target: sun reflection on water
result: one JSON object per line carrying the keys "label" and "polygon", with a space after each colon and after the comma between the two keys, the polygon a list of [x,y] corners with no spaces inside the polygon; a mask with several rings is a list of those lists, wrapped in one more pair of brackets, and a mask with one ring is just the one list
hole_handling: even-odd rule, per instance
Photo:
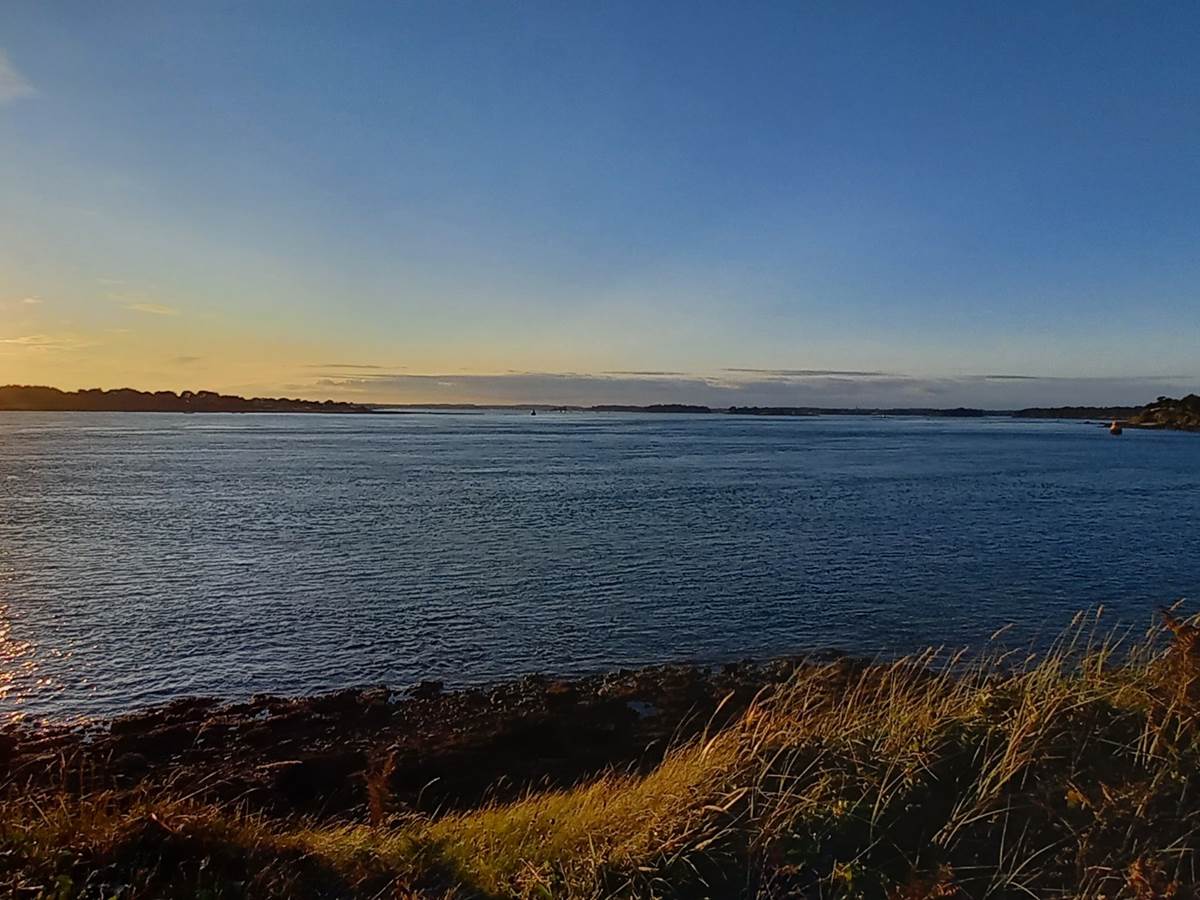
{"label": "sun reflection on water", "polygon": [[40,674],[38,647],[31,641],[19,639],[14,635],[13,620],[10,603],[0,600],[0,723],[11,723],[20,721],[26,717],[21,707],[30,696],[35,696],[54,691],[56,684],[53,678]]}

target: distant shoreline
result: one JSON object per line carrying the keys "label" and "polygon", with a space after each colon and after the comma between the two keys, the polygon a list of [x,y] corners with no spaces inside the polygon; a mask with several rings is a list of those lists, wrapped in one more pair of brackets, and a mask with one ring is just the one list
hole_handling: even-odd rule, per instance
{"label": "distant shoreline", "polygon": [[9,385],[0,387],[0,411],[59,412],[143,412],[166,413],[368,413],[374,410],[364,405],[329,400],[317,401],[283,398],[247,398],[208,391],[184,391],[178,394],[170,391],[148,392],[126,389],[107,390],[95,389],[67,392],[53,387]]}
{"label": "distant shoreline", "polygon": [[0,387],[0,411],[62,412],[245,413],[391,414],[484,412],[491,410],[529,410],[532,414],[556,412],[721,415],[794,418],[828,416],[1043,419],[1118,422],[1129,428],[1200,431],[1200,398],[1193,394],[1179,400],[1164,397],[1144,406],[1075,406],[1008,409],[905,407],[732,406],[724,408],[688,404],[604,405],[435,403],[373,404],[281,398],[250,398],[207,391],[147,392],[130,389],[63,391],[53,387],[9,385]]}

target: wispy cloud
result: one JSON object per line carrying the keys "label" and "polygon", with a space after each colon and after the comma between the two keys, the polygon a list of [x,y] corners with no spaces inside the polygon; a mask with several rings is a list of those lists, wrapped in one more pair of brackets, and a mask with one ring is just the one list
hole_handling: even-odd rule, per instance
{"label": "wispy cloud", "polygon": [[94,345],[95,342],[73,335],[57,335],[34,334],[5,338],[0,338],[0,346],[14,347],[31,350],[49,351],[54,350],[74,350]]}
{"label": "wispy cloud", "polygon": [[840,377],[871,378],[880,377],[898,377],[891,373],[876,371],[813,369],[777,369],[755,368],[723,368],[722,372],[791,378]]}
{"label": "wispy cloud", "polygon": [[190,355],[183,355],[181,356],[177,356],[171,359],[170,362],[176,365],[191,365],[201,361],[203,357]]}
{"label": "wispy cloud", "polygon": [[631,370],[614,370],[601,373],[605,375],[620,376],[647,377],[686,377],[687,373],[671,371]]}
{"label": "wispy cloud", "polygon": [[335,370],[380,370],[384,368],[383,366],[370,364],[322,363],[324,364],[311,364],[304,367],[310,369]]}
{"label": "wispy cloud", "polygon": [[11,338],[0,338],[0,344],[24,346],[44,346],[50,343],[51,339],[44,335],[30,335]]}
{"label": "wispy cloud", "polygon": [[14,67],[4,52],[0,50],[0,106],[32,95],[36,92],[34,88]]}
{"label": "wispy cloud", "polygon": [[165,305],[154,303],[138,303],[126,304],[124,308],[131,311],[147,314],[161,316],[176,316],[181,313],[178,309]]}
{"label": "wispy cloud", "polygon": [[1076,383],[1086,383],[1092,381],[1124,381],[1138,383],[1169,382],[1186,382],[1191,377],[1185,374],[1144,375],[1119,378],[1108,376],[1078,377],[1066,376],[1003,374],[985,374],[974,376],[962,376],[966,379],[973,379],[985,381],[1040,382],[1051,382],[1062,381]]}
{"label": "wispy cloud", "polygon": [[21,309],[30,310],[30,308],[42,305],[43,302],[41,298],[34,296],[27,296],[0,300],[0,309]]}

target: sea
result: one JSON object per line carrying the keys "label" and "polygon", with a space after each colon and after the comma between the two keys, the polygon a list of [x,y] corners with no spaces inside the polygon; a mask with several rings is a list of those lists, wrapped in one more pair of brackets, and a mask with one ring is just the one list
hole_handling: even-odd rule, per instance
{"label": "sea", "polygon": [[300,695],[359,685],[480,684],[534,673],[561,676],[673,661],[708,663],[832,651],[885,657],[933,647],[983,649],[999,630],[1011,642],[1045,643],[1085,610],[1113,629],[1149,627],[1159,605],[1195,611],[1200,600],[1200,434],[1129,430],[1115,438],[1093,422],[848,416],[780,417],[508,411],[376,415],[0,413],[0,719],[73,720],[109,716],[191,695],[237,700],[261,693]]}

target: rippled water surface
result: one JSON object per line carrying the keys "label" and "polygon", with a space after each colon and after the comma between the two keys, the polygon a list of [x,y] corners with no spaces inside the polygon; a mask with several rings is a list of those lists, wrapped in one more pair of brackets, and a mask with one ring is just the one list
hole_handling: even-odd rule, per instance
{"label": "rippled water surface", "polygon": [[1063,626],[1077,609],[1103,603],[1112,621],[1146,622],[1153,605],[1200,594],[1200,435],[1130,431],[1118,439],[1080,423],[851,418],[763,419],[722,416],[525,415],[209,416],[0,413],[0,715],[101,715],[180,696],[315,692],[346,685],[439,678],[454,683],[484,681],[531,671],[566,673],[670,659],[715,660],[835,647],[854,652],[901,651],[932,644],[977,642],[1006,622],[1031,635]]}

